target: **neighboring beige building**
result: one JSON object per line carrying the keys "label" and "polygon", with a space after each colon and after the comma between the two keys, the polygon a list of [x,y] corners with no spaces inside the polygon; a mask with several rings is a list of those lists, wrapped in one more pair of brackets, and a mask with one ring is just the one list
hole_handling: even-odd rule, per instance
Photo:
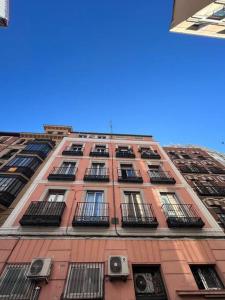
{"label": "neighboring beige building", "polygon": [[173,16],[170,31],[172,32],[204,36],[220,38],[225,38],[225,0],[174,0]]}

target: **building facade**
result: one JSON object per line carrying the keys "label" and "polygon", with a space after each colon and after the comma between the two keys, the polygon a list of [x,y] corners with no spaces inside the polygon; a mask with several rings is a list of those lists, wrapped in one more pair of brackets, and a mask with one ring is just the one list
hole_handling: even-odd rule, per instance
{"label": "building facade", "polygon": [[202,148],[192,147],[178,147],[166,147],[164,148],[176,166],[180,171],[183,175],[185,179],[190,185],[200,198],[221,226],[225,229],[225,167],[219,160],[214,158],[211,153],[207,150]]}
{"label": "building facade", "polygon": [[9,0],[0,0],[0,27],[6,27],[8,26],[9,16]]}
{"label": "building facade", "polygon": [[58,143],[64,136],[68,136],[70,131],[72,130],[71,127],[65,126],[61,126],[45,125],[44,127],[45,133],[30,133],[0,132],[0,225],[2,224],[15,207],[26,190],[32,181],[49,154],[54,147],[55,143]]}
{"label": "building facade", "polygon": [[173,15],[172,21],[170,29],[171,32],[187,34],[205,36],[217,38],[225,38],[225,1],[223,0],[174,0]]}
{"label": "building facade", "polygon": [[70,132],[69,136],[63,138],[56,146],[14,209],[0,229],[0,299],[32,299],[47,300],[71,299],[142,300],[168,300],[188,299],[193,300],[209,298],[216,299],[225,298],[225,243],[223,231],[194,191],[180,173],[164,150],[151,136],[78,132]]}

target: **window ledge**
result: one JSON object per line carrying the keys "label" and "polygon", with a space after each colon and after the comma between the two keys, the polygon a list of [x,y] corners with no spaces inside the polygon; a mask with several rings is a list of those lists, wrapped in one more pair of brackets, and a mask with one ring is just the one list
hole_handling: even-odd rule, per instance
{"label": "window ledge", "polygon": [[179,296],[182,297],[197,296],[201,296],[202,298],[206,298],[211,299],[209,298],[217,299],[221,299],[225,297],[225,289],[221,289],[223,290],[181,290],[183,291],[179,290],[176,291]]}

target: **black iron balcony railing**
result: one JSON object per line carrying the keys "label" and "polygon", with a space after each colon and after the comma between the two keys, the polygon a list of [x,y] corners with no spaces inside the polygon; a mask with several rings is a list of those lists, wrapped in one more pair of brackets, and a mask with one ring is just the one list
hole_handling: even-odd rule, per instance
{"label": "black iron balcony railing", "polygon": [[147,150],[141,150],[141,158],[144,159],[161,159],[161,157],[158,153],[157,151]]}
{"label": "black iron balcony railing", "polygon": [[28,167],[20,166],[5,166],[0,169],[0,172],[14,173],[21,174],[25,175],[28,179],[29,178],[33,175],[35,170],[27,166]]}
{"label": "black iron balcony railing", "polygon": [[217,167],[208,167],[209,171],[213,173],[214,174],[225,174],[225,167],[224,169]]}
{"label": "black iron balcony railing", "polygon": [[73,222],[72,221],[73,226],[109,226],[109,207],[108,203],[87,202],[78,202],[76,208],[74,217]]}
{"label": "black iron balcony railing", "polygon": [[204,226],[204,222],[202,220],[199,216],[197,212],[191,204],[163,204],[162,207],[167,221],[168,227],[172,228],[187,227],[192,227],[201,228]]}
{"label": "black iron balcony railing", "polygon": [[188,166],[184,166],[178,165],[179,170],[183,173],[190,173],[203,174],[207,174],[209,173],[207,169],[203,167],[197,166],[196,166],[192,168]]}
{"label": "black iron balcony railing", "polygon": [[32,202],[23,216],[20,221],[21,226],[59,226],[62,218],[63,212],[66,206],[65,202],[58,202],[38,201],[34,201],[36,202]]}
{"label": "black iron balcony railing", "polygon": [[103,150],[100,151],[95,148],[90,152],[90,156],[99,157],[109,157],[109,152],[107,148]]}
{"label": "black iron balcony railing", "polygon": [[195,186],[195,189],[200,196],[225,196],[225,186],[212,185],[208,186],[202,185],[200,184]]}
{"label": "black iron balcony railing", "polygon": [[150,178],[150,182],[152,183],[159,184],[175,184],[176,182],[176,180],[171,176],[170,172],[163,171],[149,170],[148,173]]}
{"label": "black iron balcony railing", "polygon": [[143,179],[139,170],[129,169],[118,169],[118,182],[122,182],[137,183],[143,183]]}
{"label": "black iron balcony railing", "polygon": [[101,181],[108,182],[109,180],[109,169],[107,168],[87,168],[85,172],[84,179],[84,181]]}
{"label": "black iron balcony railing", "polygon": [[77,170],[74,165],[74,167],[54,167],[50,174],[48,176],[48,180],[57,180],[74,181],[75,179],[75,174]]}
{"label": "black iron balcony railing", "polygon": [[83,148],[78,148],[69,147],[65,148],[62,152],[62,155],[73,156],[83,156]]}
{"label": "black iron balcony railing", "polygon": [[126,151],[124,151],[117,149],[116,152],[116,157],[121,158],[135,158],[135,153],[134,155],[133,150],[130,149]]}
{"label": "black iron balcony railing", "polygon": [[122,203],[121,205],[122,225],[124,227],[149,227],[154,228],[158,226],[158,223],[153,211],[152,206],[151,204],[142,204],[126,203]]}

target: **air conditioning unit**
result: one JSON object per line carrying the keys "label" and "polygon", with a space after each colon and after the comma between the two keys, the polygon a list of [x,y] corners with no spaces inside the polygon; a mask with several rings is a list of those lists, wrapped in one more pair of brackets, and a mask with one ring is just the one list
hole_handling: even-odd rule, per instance
{"label": "air conditioning unit", "polygon": [[139,294],[153,294],[154,292],[154,288],[152,275],[149,273],[137,273],[135,274],[134,275],[135,291]]}
{"label": "air conditioning unit", "polygon": [[34,280],[47,280],[50,275],[51,270],[52,260],[51,258],[37,258],[33,259],[30,265],[29,269],[27,273],[27,277]]}
{"label": "air conditioning unit", "polygon": [[126,280],[129,274],[128,261],[127,257],[123,256],[109,256],[108,263],[108,275],[110,279],[116,278],[119,279]]}

